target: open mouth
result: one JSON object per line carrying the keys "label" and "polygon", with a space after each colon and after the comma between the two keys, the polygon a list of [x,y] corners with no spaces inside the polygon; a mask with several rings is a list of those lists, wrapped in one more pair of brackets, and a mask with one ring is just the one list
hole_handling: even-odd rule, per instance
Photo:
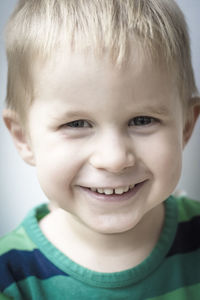
{"label": "open mouth", "polygon": [[133,185],[121,187],[115,188],[89,188],[91,191],[99,194],[110,195],[121,195],[128,192],[129,191],[133,189],[136,185],[134,183]]}
{"label": "open mouth", "polygon": [[127,186],[121,186],[114,188],[108,187],[102,188],[104,187],[88,187],[80,186],[81,189],[85,192],[94,200],[94,199],[109,203],[117,202],[118,203],[119,201],[132,199],[143,187],[148,180],[144,180],[144,181],[138,183]]}
{"label": "open mouth", "polygon": [[144,185],[147,180],[144,180],[144,181],[134,184],[127,186],[123,186],[115,188],[111,188],[93,187],[80,187],[83,189],[94,195],[101,197],[105,196],[111,198],[111,197],[113,198],[131,195],[135,193]]}

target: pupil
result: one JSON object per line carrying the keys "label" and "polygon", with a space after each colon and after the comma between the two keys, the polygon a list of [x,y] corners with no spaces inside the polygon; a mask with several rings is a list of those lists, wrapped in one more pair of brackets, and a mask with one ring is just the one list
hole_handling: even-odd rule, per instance
{"label": "pupil", "polygon": [[138,117],[137,121],[136,119],[136,124],[143,125],[144,125],[148,124],[150,120],[149,119],[148,117]]}
{"label": "pupil", "polygon": [[74,127],[79,127],[83,126],[83,121],[75,121],[74,123]]}

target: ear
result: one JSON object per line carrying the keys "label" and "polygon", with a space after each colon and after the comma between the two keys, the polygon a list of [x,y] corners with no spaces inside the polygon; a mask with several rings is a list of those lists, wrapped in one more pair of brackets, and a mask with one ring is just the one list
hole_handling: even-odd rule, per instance
{"label": "ear", "polygon": [[15,145],[20,155],[24,161],[30,165],[35,166],[35,161],[33,153],[31,146],[30,139],[28,135],[25,131],[21,123],[17,114],[13,111],[9,109],[5,109],[3,112],[3,117],[5,124],[9,131],[13,139]]}
{"label": "ear", "polygon": [[191,136],[197,120],[200,114],[200,98],[195,98],[192,105],[189,108],[187,114],[186,112],[186,117],[184,129],[183,134],[184,147],[185,147],[189,140]]}

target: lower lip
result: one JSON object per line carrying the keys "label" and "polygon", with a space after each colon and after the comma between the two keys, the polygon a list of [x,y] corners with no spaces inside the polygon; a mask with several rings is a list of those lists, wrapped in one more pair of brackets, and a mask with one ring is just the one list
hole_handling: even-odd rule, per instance
{"label": "lower lip", "polygon": [[108,202],[108,203],[113,202],[119,202],[128,200],[133,197],[139,192],[146,182],[147,181],[144,181],[140,183],[135,185],[135,187],[129,190],[129,191],[122,194],[113,194],[111,195],[101,194],[97,192],[91,191],[91,189],[79,186],[85,192],[91,197],[99,201]]}

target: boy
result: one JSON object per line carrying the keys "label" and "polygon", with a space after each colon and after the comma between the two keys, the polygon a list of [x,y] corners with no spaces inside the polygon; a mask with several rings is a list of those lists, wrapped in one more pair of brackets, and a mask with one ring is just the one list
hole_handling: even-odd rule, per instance
{"label": "boy", "polygon": [[7,31],[8,76],[7,107],[2,115],[21,157],[29,164],[36,167],[39,182],[50,203],[33,209],[20,226],[13,232],[0,240],[0,264],[1,268],[0,285],[3,299],[141,299],[199,299],[200,289],[200,241],[198,232],[200,225],[200,203],[184,198],[177,199],[171,195],[180,177],[182,152],[191,135],[200,110],[199,100],[191,66],[189,43],[185,21],[181,12],[173,0],[81,0],[21,0],[10,20]]}

